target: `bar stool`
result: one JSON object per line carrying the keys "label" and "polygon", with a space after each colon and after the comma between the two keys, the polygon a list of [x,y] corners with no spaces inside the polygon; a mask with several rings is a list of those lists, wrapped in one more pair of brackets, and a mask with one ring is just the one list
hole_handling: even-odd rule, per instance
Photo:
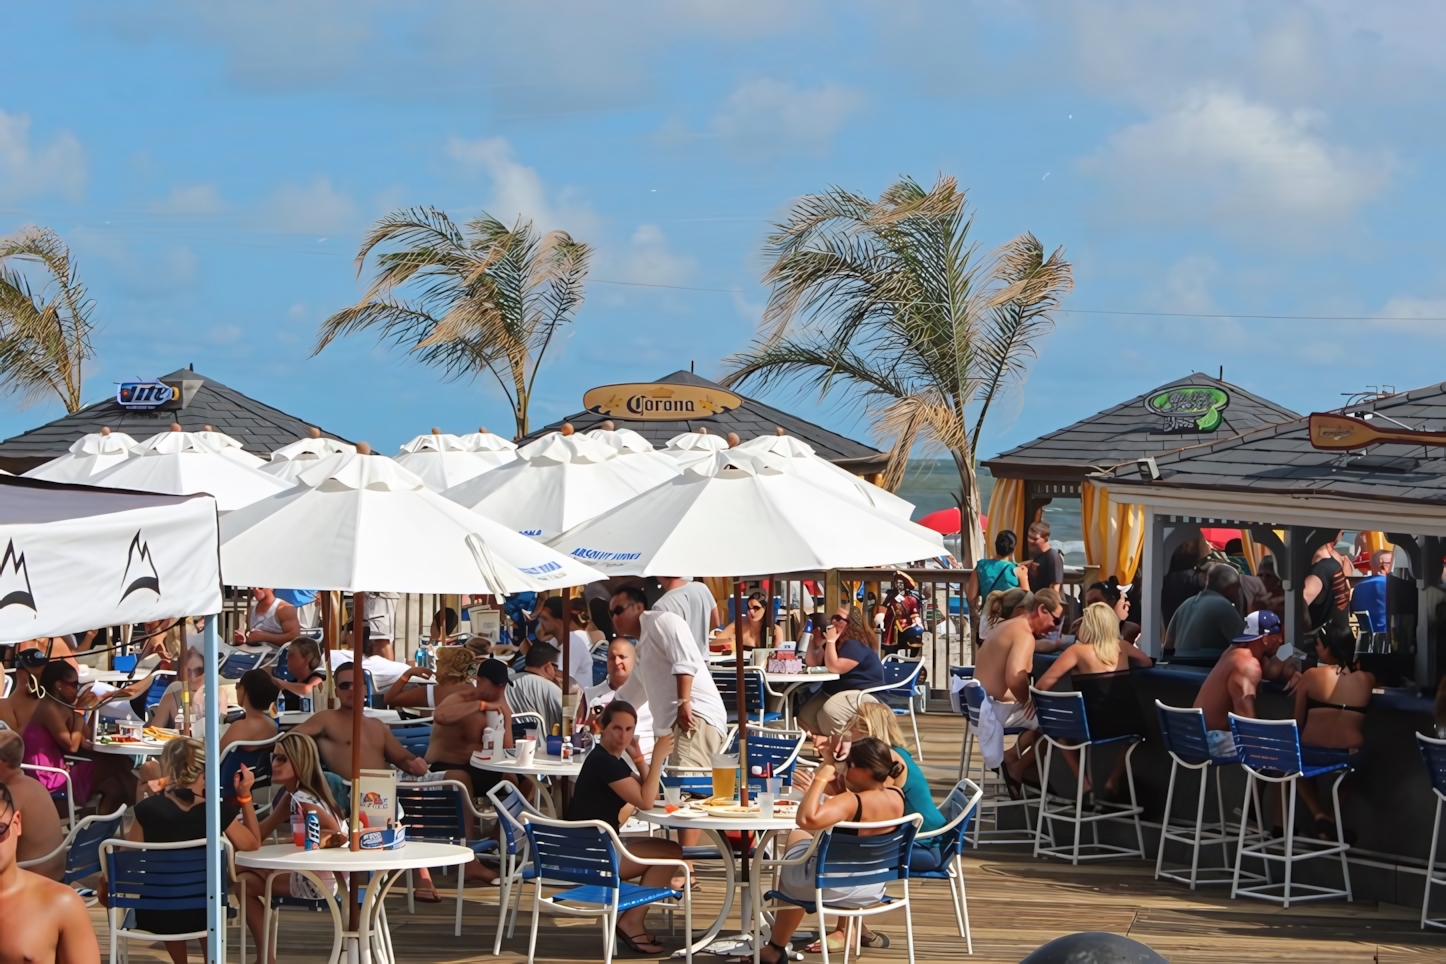
{"label": "bar stool", "polygon": [[[971,829],[970,843],[975,849],[982,845],[1034,844],[1035,836],[1029,814],[1029,786],[1022,786],[1022,799],[1015,800],[1009,795],[1007,783],[997,770],[988,769],[981,747],[977,769],[972,756],[977,742],[975,735],[986,692],[981,683],[972,680],[963,688],[961,704],[967,720],[961,757],[959,781],[968,779],[980,787],[983,794]],[[1023,807],[1023,822],[1019,830],[1000,828],[1001,813],[1015,807]],[[1012,727],[1004,729],[1005,736],[1023,734],[1024,728]]]}
{"label": "bar stool", "polygon": [[[1233,869],[1228,847],[1234,835],[1227,821],[1220,781],[1219,767],[1240,763],[1240,756],[1218,757],[1210,755],[1203,709],[1170,707],[1156,699],[1155,704],[1164,745],[1172,760],[1155,873],[1155,879],[1164,878],[1187,884],[1192,891],[1200,884],[1228,884],[1233,882]],[[1195,817],[1193,825],[1172,820],[1172,810],[1177,778],[1181,769],[1199,772],[1200,780]],[[1189,872],[1162,869],[1166,845],[1170,841],[1186,844],[1192,849]],[[1211,847],[1221,845],[1223,862],[1217,866],[1199,867],[1201,846]],[[1218,821],[1207,823],[1204,818],[1207,794],[1212,774],[1214,779]],[[1260,812],[1258,791],[1255,799],[1257,816]],[[1252,880],[1264,880],[1260,875],[1250,874]],[[1261,833],[1253,833],[1252,838],[1261,838]]]}
{"label": "bar stool", "polygon": [[[1340,782],[1351,769],[1347,761],[1334,761],[1304,766],[1296,721],[1292,720],[1261,720],[1228,714],[1234,741],[1248,775],[1242,812],[1231,897],[1244,896],[1283,904],[1288,909],[1293,898],[1296,902],[1343,897],[1353,901],[1347,855],[1350,846],[1344,842],[1338,792]],[[1331,789],[1337,835],[1337,842],[1295,837],[1296,780],[1337,773]],[[1281,786],[1285,807],[1285,837],[1279,841],[1268,837],[1247,845],[1245,838],[1251,800],[1255,798],[1258,825],[1265,821],[1255,789],[1257,780]],[[1292,882],[1294,864],[1339,854],[1344,884],[1343,890]],[[1242,863],[1246,857],[1262,860],[1267,879],[1262,883],[1241,887]],[[1269,883],[1269,869],[1272,862],[1284,863],[1285,880],[1282,884]],[[1293,888],[1304,896],[1292,897]],[[1280,894],[1271,892],[1282,887]]]}
{"label": "bar stool", "polygon": [[1443,804],[1446,800],[1446,740],[1433,738],[1417,733],[1417,741],[1431,781],[1433,791],[1437,798],[1431,843],[1428,853],[1427,873],[1422,903],[1421,929],[1429,927],[1446,928],[1446,918],[1432,918],[1427,915],[1432,885],[1446,885],[1446,875],[1438,876],[1436,857]]}
{"label": "bar stool", "polygon": [[[1040,731],[1046,743],[1044,764],[1040,772],[1042,794],[1035,837],[1034,854],[1066,858],[1076,865],[1082,860],[1095,860],[1131,856],[1146,859],[1140,817],[1143,808],[1137,804],[1131,757],[1144,736],[1132,733],[1097,741],[1091,739],[1082,693],[1044,691],[1031,686],[1030,693],[1035,705]],[[1086,814],[1084,808],[1084,785],[1092,748],[1128,740],[1125,756],[1130,799],[1129,805],[1096,800],[1094,813]],[[1054,748],[1079,753],[1075,798],[1072,805],[1051,808],[1048,782]],[[1119,820],[1132,819],[1137,841],[1135,849],[1099,842],[1098,823],[1107,820]],[[1073,846],[1058,846],[1054,839],[1054,822],[1074,825]],[[1080,838],[1084,825],[1091,827],[1093,842],[1082,844]],[[1049,845],[1045,845],[1047,820]]]}

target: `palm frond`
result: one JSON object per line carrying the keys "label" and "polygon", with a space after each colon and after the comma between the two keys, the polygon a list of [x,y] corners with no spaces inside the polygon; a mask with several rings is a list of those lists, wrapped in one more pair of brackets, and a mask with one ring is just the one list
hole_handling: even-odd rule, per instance
{"label": "palm frond", "polygon": [[[94,356],[91,315],[95,305],[79,277],[77,267],[61,237],[50,229],[31,226],[0,240],[0,374],[5,375],[3,391],[20,396],[22,406],[32,404],[52,392],[59,396],[69,412],[79,411],[82,401],[84,363]],[[19,265],[36,264],[46,284],[35,290]]]}

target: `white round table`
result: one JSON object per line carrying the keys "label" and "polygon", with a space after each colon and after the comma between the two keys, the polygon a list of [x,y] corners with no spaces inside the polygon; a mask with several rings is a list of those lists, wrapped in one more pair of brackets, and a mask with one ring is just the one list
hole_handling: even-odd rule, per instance
{"label": "white round table", "polygon": [[[390,726],[413,722],[427,722],[423,720],[403,720],[398,711],[389,709],[374,709],[369,707],[364,709],[364,716],[376,719]],[[277,717],[278,725],[283,728],[290,728],[301,724],[313,715],[313,711],[306,711],[284,711],[279,713]]]}
{"label": "white round table", "polygon": [[547,776],[557,778],[576,778],[580,773],[585,756],[581,754],[575,754],[570,760],[564,761],[559,757],[537,754],[531,764],[525,767],[518,764],[513,750],[504,750],[505,756],[495,758],[486,758],[477,753],[473,754],[470,761],[473,766],[490,771],[535,776]]}
{"label": "white round table", "polygon": [[92,752],[114,755],[141,756],[159,756],[163,751],[168,741],[164,742],[147,740],[143,740],[139,742],[111,743],[94,742],[90,748]]}
{"label": "white round table", "polygon": [[803,686],[818,683],[834,681],[840,679],[840,674],[827,672],[781,673],[765,673],[764,678],[769,688],[780,695],[783,700],[785,728],[792,729],[792,693]]}
{"label": "white round table", "polygon": [[[739,885],[739,869],[729,842],[724,834],[728,831],[744,831],[756,834],[760,845],[766,835],[773,832],[787,832],[797,827],[795,816],[774,816],[722,817],[707,815],[692,817],[678,815],[687,812],[687,808],[670,814],[659,808],[648,811],[636,811],[635,817],[653,824],[675,830],[703,830],[710,834],[723,857],[722,862],[725,873],[725,891],[721,908],[717,918],[706,932],[694,942],[693,953],[700,953],[710,945],[722,930],[733,908],[735,891]],[[740,917],[741,929],[746,932],[752,930],[747,919],[751,909],[746,907]]]}
{"label": "white round table", "polygon": [[87,668],[84,672],[79,670],[77,674],[79,683],[83,686],[88,683],[99,682],[113,683],[120,682],[135,682],[146,678],[151,673],[139,669],[134,672],[126,672],[111,670],[99,670]]}
{"label": "white round table", "polygon": [[267,880],[265,899],[267,926],[262,933],[268,933],[271,898],[271,881],[276,874],[293,872],[307,875],[324,893],[326,889],[317,875],[324,872],[335,874],[372,873],[376,875],[366,888],[358,931],[346,931],[341,898],[327,900],[333,919],[335,934],[330,963],[338,964],[344,941],[350,939],[358,941],[361,964],[372,964],[373,952],[385,964],[393,960],[390,936],[386,925],[384,899],[393,885],[408,870],[434,867],[461,866],[471,862],[475,855],[468,847],[412,840],[397,850],[365,850],[354,852],[344,848],[306,850],[289,843],[265,845],[255,851],[235,853],[235,863],[239,868],[262,871]]}

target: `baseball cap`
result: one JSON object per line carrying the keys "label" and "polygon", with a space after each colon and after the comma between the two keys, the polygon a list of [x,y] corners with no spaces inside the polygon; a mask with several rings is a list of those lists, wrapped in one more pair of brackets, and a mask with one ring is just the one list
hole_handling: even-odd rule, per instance
{"label": "baseball cap", "polygon": [[1281,620],[1274,612],[1260,610],[1251,613],[1246,617],[1244,626],[1241,634],[1234,637],[1233,642],[1251,642],[1269,635],[1281,633]]}
{"label": "baseball cap", "polygon": [[477,677],[488,681],[498,686],[504,686],[508,685],[509,675],[506,664],[496,658],[489,658],[480,663],[477,670]]}

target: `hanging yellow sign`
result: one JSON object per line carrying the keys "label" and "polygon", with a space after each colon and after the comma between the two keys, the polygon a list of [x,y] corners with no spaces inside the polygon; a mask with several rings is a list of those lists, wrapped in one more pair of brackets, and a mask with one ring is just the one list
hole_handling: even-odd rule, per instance
{"label": "hanging yellow sign", "polygon": [[670,421],[709,418],[741,407],[743,399],[735,394],[716,388],[679,384],[614,384],[595,388],[585,393],[583,403],[585,410],[613,418],[637,420],[665,420]]}

